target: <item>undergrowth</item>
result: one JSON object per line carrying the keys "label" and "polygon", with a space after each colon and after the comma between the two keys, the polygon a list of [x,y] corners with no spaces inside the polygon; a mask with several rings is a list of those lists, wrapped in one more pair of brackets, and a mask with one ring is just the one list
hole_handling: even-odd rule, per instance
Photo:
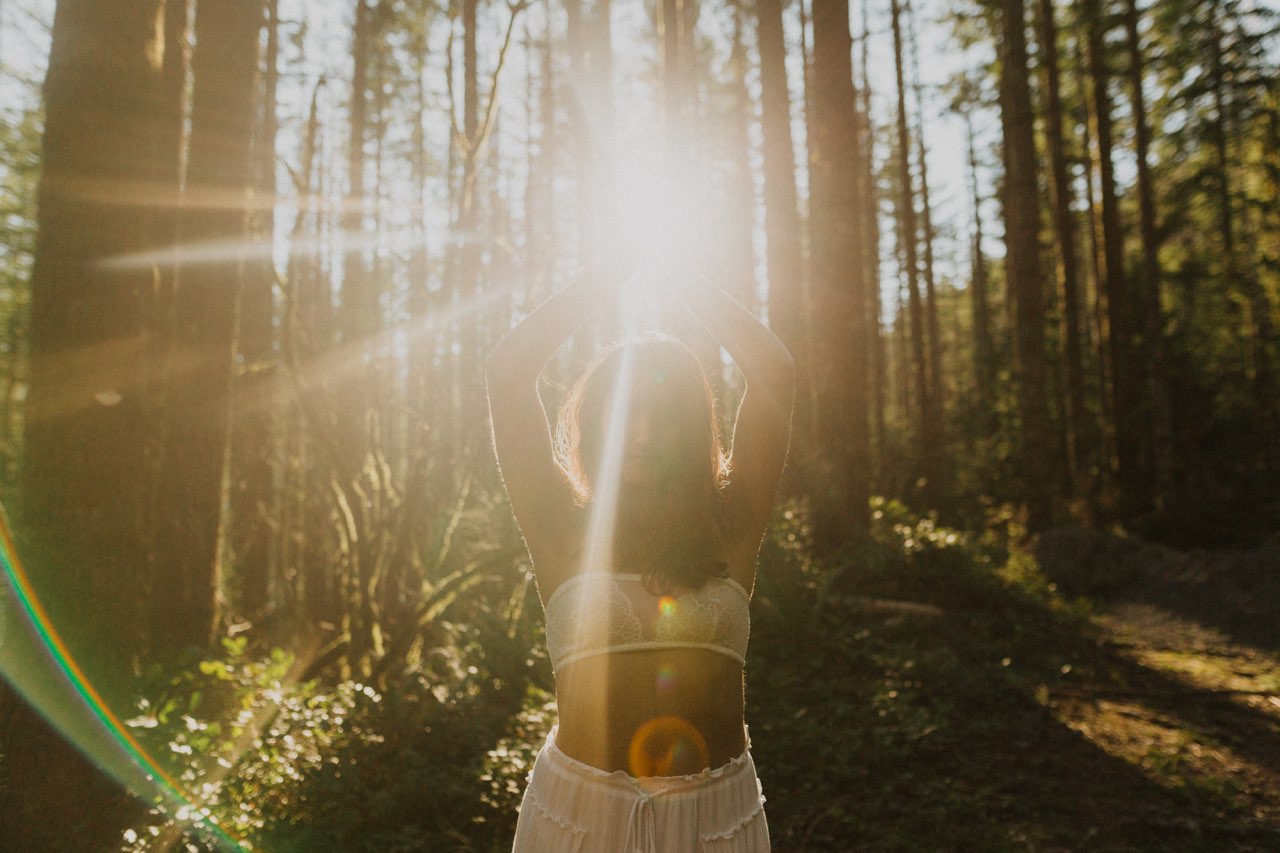
{"label": "undergrowth", "polygon": [[[1189,849],[1215,849],[1233,788],[1231,780],[1179,778],[1180,764],[1155,752],[1120,758],[1103,752],[1053,716],[1051,695],[1091,685],[1126,686],[1134,676],[1092,628],[1092,602],[1063,594],[1024,547],[1026,532],[1016,512],[993,506],[980,528],[964,531],[946,527],[895,502],[875,500],[870,540],[823,562],[813,557],[806,506],[796,501],[780,507],[761,556],[747,669],[748,722],[765,792],[774,847],[778,851],[920,850],[1161,849],[1150,834],[1151,815],[1197,815]],[[149,823],[130,829],[123,847],[139,851],[174,833],[192,851],[219,846],[211,824],[249,850],[508,851],[525,776],[555,714],[539,618],[513,625],[483,606],[440,628],[421,663],[384,692],[355,680],[292,682],[296,663],[285,651],[255,653],[242,641],[228,642],[217,659],[190,663],[175,678],[156,668],[131,727],[153,753],[166,755],[207,815],[205,829],[194,823],[189,803],[156,802]],[[1108,802],[1116,797],[1129,800],[1143,817],[1107,816]],[[527,612],[539,611],[530,589]]]}

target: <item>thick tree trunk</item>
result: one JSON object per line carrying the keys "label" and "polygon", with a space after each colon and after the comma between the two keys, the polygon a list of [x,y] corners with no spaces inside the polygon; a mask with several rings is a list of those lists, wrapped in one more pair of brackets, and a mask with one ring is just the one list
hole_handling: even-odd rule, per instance
{"label": "thick tree trunk", "polygon": [[1032,109],[1027,67],[1024,0],[1002,0],[1000,10],[1002,44],[1001,61],[1001,115],[1004,141],[1006,274],[1016,307],[1015,339],[1019,371],[1018,396],[1021,423],[1024,494],[1027,502],[1029,527],[1038,530],[1050,522],[1052,515],[1052,478],[1050,423],[1045,384],[1046,376],[1043,296],[1038,242],[1039,220]]}
{"label": "thick tree trunk", "polygon": [[815,546],[827,552],[851,540],[859,543],[869,530],[870,461],[868,388],[870,383],[867,297],[861,231],[862,202],[857,190],[859,160],[857,119],[854,109],[848,0],[816,0],[814,7],[814,32],[811,206],[812,286],[816,316],[824,319],[815,328],[814,382],[820,456],[831,468],[820,480],[828,485],[829,493],[821,496],[815,517]]}
{"label": "thick tree trunk", "polygon": [[[204,4],[197,11],[190,149],[181,223],[182,245],[192,247],[223,240],[234,248],[215,262],[181,259],[174,301],[175,344],[168,374],[168,427],[162,483],[164,513],[157,545],[157,586],[152,595],[156,644],[170,646],[203,645],[209,641],[218,622],[224,467],[228,448],[233,339],[239,292],[246,270],[242,247],[248,236],[247,207],[253,176],[251,157],[258,74],[258,37],[262,21],[262,1]],[[226,204],[226,197],[239,198],[239,204]]]}
{"label": "thick tree trunk", "polygon": [[156,186],[157,171],[170,174],[176,159],[163,75],[162,2],[64,1],[58,5],[45,90],[46,117],[39,196],[39,226],[31,284],[30,390],[27,398],[22,492],[24,513],[33,540],[36,587],[61,629],[76,639],[92,639],[98,660],[126,661],[137,650],[148,543],[143,483],[151,406],[144,393],[144,361],[149,352],[142,302],[160,267],[146,261],[110,263],[153,246],[158,228],[153,209],[134,203],[157,191],[176,197],[176,185]]}
{"label": "thick tree trunk", "polygon": [[[36,244],[30,287],[30,364],[20,488],[25,563],[35,592],[75,661],[118,714],[133,710],[130,665],[142,648],[150,525],[146,484],[155,427],[146,362],[153,354],[147,305],[161,266],[144,255],[169,238],[154,206],[176,198],[177,104],[165,82],[164,4],[158,0],[62,0],[57,4],[44,92],[45,116]],[[119,839],[122,802],[105,802],[113,786],[35,714],[20,707],[5,687],[0,714],[8,723],[0,733],[5,782],[0,815],[9,850],[103,849]],[[51,820],[51,804],[77,803]],[[21,629],[14,625],[7,642],[16,649]]]}

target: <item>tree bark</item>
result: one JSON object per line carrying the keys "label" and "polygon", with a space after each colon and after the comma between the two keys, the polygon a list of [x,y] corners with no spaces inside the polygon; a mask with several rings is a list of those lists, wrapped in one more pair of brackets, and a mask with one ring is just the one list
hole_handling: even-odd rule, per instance
{"label": "tree bark", "polygon": [[[269,605],[272,529],[276,506],[272,457],[274,410],[270,397],[271,377],[276,375],[273,290],[276,280],[274,262],[268,257],[251,264],[245,277],[236,338],[238,361],[244,364],[233,391],[232,477],[229,540],[239,577],[239,594],[235,600],[238,612],[254,621],[265,613]],[[279,35],[278,0],[266,0],[266,43],[259,128],[254,143],[254,190],[257,201],[250,222],[251,237],[260,245],[274,245],[274,204],[276,196],[276,156]]]}
{"label": "tree bark", "polygon": [[939,499],[939,456],[941,449],[936,431],[938,424],[929,377],[924,311],[919,282],[918,225],[916,216],[914,182],[911,170],[911,148],[906,106],[906,89],[903,54],[904,47],[901,22],[902,9],[899,0],[892,0],[891,9],[897,91],[897,147],[899,179],[898,210],[899,218],[898,231],[908,295],[913,381],[916,393],[916,423],[924,483],[923,498],[927,507],[936,507]]}
{"label": "tree bark", "polygon": [[[190,149],[181,220],[182,245],[174,307],[175,344],[168,374],[168,426],[162,483],[164,513],[157,545],[157,587],[153,595],[155,642],[168,646],[205,645],[211,638],[219,620],[223,482],[228,447],[234,327],[240,289],[246,272],[243,250],[248,234],[248,202],[253,180],[251,156],[258,75],[258,40],[263,8],[261,0],[201,5],[197,11]],[[212,261],[182,254],[214,242],[226,243],[226,256]]]}
{"label": "tree bark", "polygon": [[1053,0],[1038,0],[1039,41],[1045,96],[1045,136],[1049,156],[1051,201],[1055,236],[1058,247],[1058,278],[1063,300],[1063,344],[1065,359],[1067,441],[1071,492],[1078,496],[1090,496],[1090,503],[1095,504],[1091,462],[1094,452],[1085,404],[1080,320],[1081,316],[1078,253],[1074,215],[1071,210],[1073,195],[1063,137],[1063,117],[1056,27]]}
{"label": "tree bark", "polygon": [[1028,78],[1024,0],[1002,0],[1000,7],[1000,34],[1002,38],[1000,87],[1005,169],[1005,194],[1004,205],[1007,279],[1016,307],[1015,339],[1019,370],[1018,399],[1022,433],[1023,488],[1028,510],[1028,525],[1033,529],[1041,529],[1052,520],[1052,469],[1049,413],[1045,387],[1046,376],[1043,296],[1038,243],[1039,223],[1032,105]]}
{"label": "tree bark", "polygon": [[780,0],[760,0],[756,3],[761,75],[761,108],[765,235],[767,260],[769,324],[796,357],[798,379],[793,446],[805,446],[811,418],[810,387],[806,379],[810,364],[807,351],[805,304],[800,222],[795,179],[795,155],[791,133],[790,97],[785,66],[786,54]]}
{"label": "tree bark", "polygon": [[[156,438],[147,367],[152,329],[146,307],[162,265],[154,250],[166,237],[155,206],[176,197],[176,106],[165,83],[164,3],[157,0],[62,0],[56,6],[44,92],[45,115],[36,240],[30,286],[29,390],[25,410],[19,522],[30,581],[54,628],[99,694],[119,714],[133,709],[131,664],[142,649],[151,529],[145,483]],[[100,849],[119,839],[120,825],[101,827],[103,814],[114,824],[123,803],[106,799],[117,786],[97,772],[35,713],[27,711],[5,687],[0,713],[11,725],[1,734],[6,794],[0,798],[0,824],[12,849]],[[50,821],[50,803],[78,803]],[[7,643],[22,643],[15,625]]]}
{"label": "tree bark", "polygon": [[1126,0],[1124,18],[1129,58],[1129,81],[1135,142],[1142,250],[1141,292],[1138,297],[1143,303],[1143,327],[1141,331],[1147,374],[1147,395],[1151,411],[1150,440],[1154,503],[1158,508],[1168,500],[1173,486],[1173,456],[1169,382],[1165,346],[1161,286],[1162,273],[1160,267],[1155,195],[1149,160],[1151,137],[1143,88],[1144,60],[1139,31],[1139,15],[1136,0]]}
{"label": "tree bark", "polygon": [[973,229],[971,272],[971,306],[973,327],[975,384],[981,413],[984,439],[994,438],[996,428],[995,395],[996,372],[994,343],[992,334],[988,292],[989,279],[985,255],[983,249],[983,226],[981,210],[982,199],[978,179],[978,163],[970,114],[966,110],[965,117],[973,211]]}
{"label": "tree bark", "polygon": [[858,192],[858,130],[852,76],[848,1],[844,0],[815,0],[813,11],[814,31],[811,160],[811,205],[812,287],[816,317],[823,318],[815,327],[814,389],[821,404],[816,411],[820,456],[832,469],[820,480],[829,486],[815,515],[815,548],[829,552],[843,543],[863,541],[869,531],[870,461],[868,388],[870,384],[867,293],[861,235],[863,207]]}
{"label": "tree bark", "polygon": [[1139,327],[1136,301],[1128,285],[1123,262],[1123,237],[1114,171],[1111,104],[1108,86],[1110,76],[1105,64],[1105,25],[1099,0],[1085,0],[1082,9],[1087,37],[1089,71],[1100,172],[1103,278],[1109,325],[1109,343],[1118,486],[1120,494],[1119,510],[1124,517],[1131,517],[1144,511],[1150,506],[1150,490],[1144,458],[1143,436],[1148,412],[1143,387],[1145,375],[1135,337]]}
{"label": "tree bark", "polygon": [[176,161],[177,152],[164,150],[168,127],[163,70],[163,3],[116,0],[65,0],[57,6],[45,91],[46,116],[39,195],[38,232],[31,283],[30,391],[27,400],[21,498],[34,545],[32,565],[46,568],[32,578],[60,628],[76,639],[92,639],[99,660],[127,660],[137,649],[143,575],[148,549],[141,474],[146,468],[149,423],[142,379],[148,346],[141,305],[160,267],[159,261],[109,262],[154,247],[156,219],[147,194],[159,190],[176,197],[176,187],[155,185],[156,170]]}
{"label": "tree bark", "polygon": [[863,206],[862,233],[864,272],[867,284],[867,318],[871,369],[872,401],[872,418],[875,446],[873,475],[879,488],[884,489],[883,474],[887,467],[887,369],[886,346],[881,329],[881,299],[879,201],[880,190],[876,175],[874,154],[875,132],[872,105],[872,91],[869,72],[869,49],[870,37],[868,3],[864,0],[861,10],[862,17],[860,66],[861,88],[860,95],[861,107],[858,113],[860,166],[862,173],[860,188]]}

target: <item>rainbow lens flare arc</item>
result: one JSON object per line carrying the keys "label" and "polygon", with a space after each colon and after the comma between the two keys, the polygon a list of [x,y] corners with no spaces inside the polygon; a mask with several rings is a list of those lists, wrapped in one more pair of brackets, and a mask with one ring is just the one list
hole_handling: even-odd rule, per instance
{"label": "rainbow lens flare arc", "polygon": [[207,834],[220,850],[243,851],[251,849],[243,839],[236,838],[219,826],[216,819],[181,782],[159,764],[100,695],[74,657],[37,596],[21,560],[4,508],[0,506],[0,624],[0,674],[83,754],[137,796],[165,803],[185,822]]}

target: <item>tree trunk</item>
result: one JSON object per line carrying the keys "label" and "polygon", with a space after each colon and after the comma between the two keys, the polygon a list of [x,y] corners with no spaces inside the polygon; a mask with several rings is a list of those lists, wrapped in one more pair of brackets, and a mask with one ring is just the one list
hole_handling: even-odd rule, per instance
{"label": "tree trunk", "polygon": [[916,101],[917,117],[916,151],[920,182],[921,215],[925,314],[928,343],[929,390],[934,424],[933,440],[938,444],[937,460],[933,463],[936,482],[931,490],[935,507],[944,505],[950,490],[948,467],[943,461],[946,439],[945,416],[945,386],[943,374],[943,346],[938,314],[938,300],[934,259],[935,232],[933,223],[924,132],[925,128],[924,111],[914,13],[909,5],[907,11],[912,55],[913,93]]}
{"label": "tree trunk", "polygon": [[807,347],[801,232],[795,177],[795,156],[791,133],[790,99],[785,64],[786,56],[780,0],[758,0],[756,5],[758,20],[757,40],[760,54],[761,78],[761,108],[765,235],[767,260],[769,324],[791,351],[797,362],[798,383],[793,446],[806,446],[811,414],[809,383],[805,380],[810,368]]}
{"label": "tree trunk", "polygon": [[752,109],[746,81],[749,66],[743,34],[745,12],[740,1],[734,3],[734,20],[729,62],[729,105],[725,123],[726,157],[728,172],[725,177],[725,208],[733,213],[726,227],[724,257],[730,266],[726,288],[744,305],[754,312],[759,310],[755,273],[754,230],[755,193],[751,167],[750,125]]}
{"label": "tree trunk", "polygon": [[1173,456],[1169,382],[1166,363],[1161,286],[1162,274],[1158,257],[1159,245],[1156,218],[1155,194],[1149,162],[1151,131],[1147,120],[1146,99],[1143,91],[1144,61],[1139,32],[1139,15],[1136,0],[1126,0],[1124,16],[1129,58],[1130,91],[1134,129],[1142,248],[1141,292],[1138,297],[1143,303],[1144,326],[1141,333],[1145,351],[1143,355],[1147,370],[1147,394],[1151,410],[1150,437],[1151,459],[1155,503],[1158,508],[1169,498],[1173,485]]}
{"label": "tree trunk", "polygon": [[[30,282],[30,371],[25,413],[20,517],[30,580],[53,625],[96,690],[118,714],[133,710],[131,664],[142,649],[150,525],[145,484],[154,427],[145,361],[152,355],[146,301],[162,265],[151,253],[163,231],[154,206],[176,197],[175,106],[164,80],[164,4],[156,0],[62,0],[57,4],[44,92],[45,117],[34,264]],[[13,697],[4,695],[2,714],[10,723],[1,734],[6,794],[0,798],[0,822],[10,849],[102,849],[119,840],[119,803],[103,800],[114,787],[34,713],[12,709]],[[50,821],[51,803],[78,803]]]}
{"label": "tree trunk", "polygon": [[1150,493],[1144,458],[1143,437],[1148,410],[1143,390],[1144,374],[1135,337],[1138,329],[1136,303],[1128,285],[1123,262],[1123,236],[1114,174],[1111,105],[1108,89],[1109,73],[1105,65],[1104,41],[1105,29],[1099,0],[1085,0],[1082,11],[1087,34],[1089,68],[1100,173],[1102,212],[1103,279],[1108,311],[1112,390],[1120,508],[1122,515],[1130,517],[1146,510],[1150,504]]}
{"label": "tree trunk", "polygon": [[39,201],[39,226],[31,284],[30,392],[27,400],[22,488],[24,519],[30,525],[35,557],[30,564],[48,569],[32,578],[60,628],[76,639],[92,639],[99,660],[127,661],[137,647],[147,548],[142,483],[149,424],[142,380],[148,347],[141,305],[160,264],[142,260],[112,264],[107,261],[154,247],[155,210],[132,202],[154,189],[155,173],[176,160],[166,128],[161,2],[64,1],[58,5],[45,90],[46,116]]}
{"label": "tree trunk", "polygon": [[[270,579],[272,524],[276,514],[272,454],[274,410],[271,399],[271,377],[278,374],[274,359],[273,291],[276,279],[274,263],[268,256],[249,266],[244,282],[236,340],[239,359],[245,365],[233,391],[232,480],[229,540],[240,580],[237,610],[254,621],[267,611]],[[267,0],[267,35],[262,86],[261,122],[255,141],[254,191],[259,201],[251,220],[252,237],[261,245],[274,245],[274,202],[276,195],[276,155],[279,36],[278,0]]]}
{"label": "tree trunk", "polygon": [[1030,528],[1042,529],[1052,518],[1052,469],[1049,413],[1045,388],[1046,376],[1043,297],[1038,242],[1039,225],[1032,108],[1027,68],[1027,51],[1023,0],[1001,0],[1000,12],[1002,44],[1000,86],[1005,168],[1005,207],[1006,275],[1016,307],[1015,337],[1019,371],[1018,397],[1022,434],[1022,474]]}
{"label": "tree trunk", "polygon": [[[192,247],[223,240],[234,248],[216,262],[181,257],[174,303],[175,344],[168,374],[168,428],[162,485],[164,513],[158,542],[157,587],[153,595],[154,628],[157,643],[170,646],[203,645],[209,641],[218,623],[224,465],[228,447],[233,340],[239,291],[245,272],[243,245],[248,236],[247,207],[253,176],[251,157],[258,69],[258,36],[262,21],[262,0],[250,2],[202,4],[197,11],[190,149],[181,223],[182,245]],[[239,203],[224,203],[228,196]]]}
{"label": "tree trunk", "polygon": [[939,496],[939,455],[941,450],[936,432],[938,426],[929,379],[928,362],[924,326],[924,308],[919,287],[918,226],[916,217],[914,183],[911,171],[911,149],[906,107],[906,87],[903,66],[903,42],[901,22],[901,3],[893,0],[891,6],[897,92],[897,135],[899,182],[898,208],[899,214],[898,232],[908,293],[913,382],[917,394],[916,413],[924,483],[923,499],[927,507],[936,507]]}
{"label": "tree trunk", "polygon": [[1058,249],[1058,278],[1063,300],[1063,334],[1065,357],[1068,460],[1068,471],[1072,494],[1082,497],[1088,495],[1092,504],[1096,504],[1091,466],[1094,451],[1085,403],[1080,322],[1078,255],[1074,215],[1072,211],[1073,195],[1063,137],[1063,115],[1060,90],[1060,74],[1053,0],[1038,0],[1039,39],[1045,96],[1045,135],[1049,157],[1051,198],[1054,228]]}
{"label": "tree trunk", "polygon": [[[1105,341],[1109,338],[1107,331],[1104,260],[1101,233],[1101,207],[1095,181],[1097,160],[1092,129],[1096,124],[1088,94],[1082,93],[1078,121],[1084,158],[1085,196],[1088,270],[1092,287],[1086,289],[1084,304],[1086,320],[1083,330],[1088,341],[1086,349],[1094,354],[1095,381],[1099,390],[1097,399],[1099,418],[1092,424],[1097,446],[1095,461],[1095,509],[1101,509],[1102,494],[1111,494],[1115,483],[1112,396],[1109,391],[1110,357]],[[1085,39],[1076,38],[1074,54],[1075,71],[1082,89],[1087,89],[1088,79]]]}
{"label": "tree trunk", "polygon": [[978,165],[971,116],[967,111],[965,117],[974,222],[971,268],[971,294],[974,352],[975,385],[982,418],[982,438],[988,440],[994,439],[996,428],[995,394],[996,374],[994,341],[992,335],[988,293],[989,281],[985,255],[983,251],[983,225],[981,211],[982,200],[978,178]]}
{"label": "tree trunk", "polygon": [[862,185],[864,208],[862,218],[864,225],[863,241],[865,270],[868,290],[867,303],[867,321],[869,332],[869,360],[871,365],[872,419],[874,437],[873,478],[876,489],[884,490],[882,477],[885,467],[888,438],[887,414],[889,406],[885,331],[881,319],[882,290],[880,268],[879,186],[875,178],[874,153],[872,147],[875,129],[871,123],[869,101],[861,112],[865,123],[863,135],[864,173]]}
{"label": "tree trunk", "polygon": [[942,377],[942,333],[938,323],[938,305],[937,278],[934,274],[933,253],[934,230],[933,225],[933,206],[929,194],[929,168],[927,150],[924,141],[924,101],[923,84],[920,80],[920,47],[915,35],[915,12],[909,5],[906,9],[909,36],[911,43],[911,92],[915,97],[915,163],[920,172],[920,246],[924,251],[924,289],[925,323],[928,329],[929,357],[929,390],[933,398],[933,410],[938,420],[938,437],[945,441],[946,430],[942,428],[942,413],[946,408],[946,391]]}
{"label": "tree trunk", "polygon": [[867,298],[861,232],[862,203],[857,191],[859,158],[857,121],[852,79],[848,0],[817,0],[814,6],[814,30],[811,204],[812,287],[816,317],[824,318],[815,331],[814,389],[821,403],[815,412],[819,439],[818,455],[831,469],[821,480],[829,489],[815,514],[815,547],[828,552],[849,541],[861,542],[869,531],[870,460],[868,387],[870,383]]}
{"label": "tree trunk", "polygon": [[887,467],[887,369],[886,346],[881,330],[881,305],[879,195],[874,156],[875,131],[872,106],[872,92],[869,71],[869,3],[864,0],[861,11],[862,17],[860,68],[861,72],[861,108],[858,112],[860,142],[856,147],[860,155],[863,233],[862,237],[864,269],[867,285],[867,316],[873,396],[872,402],[875,443],[876,481],[877,487],[884,490],[883,475]]}

